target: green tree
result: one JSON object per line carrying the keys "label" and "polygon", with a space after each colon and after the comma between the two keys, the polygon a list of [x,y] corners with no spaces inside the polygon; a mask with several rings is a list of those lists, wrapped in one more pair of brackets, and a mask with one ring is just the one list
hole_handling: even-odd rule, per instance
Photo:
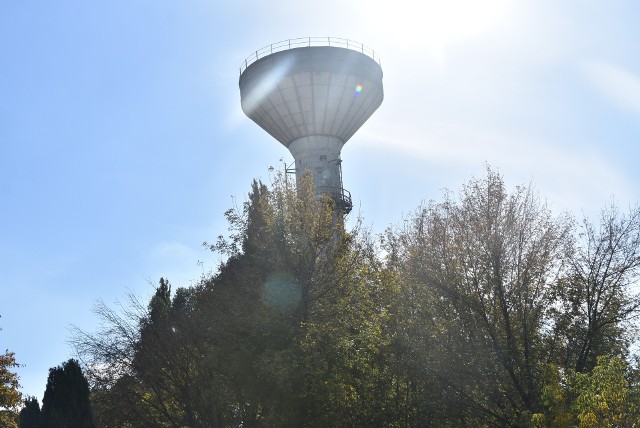
{"label": "green tree", "polygon": [[640,422],[640,408],[638,404],[638,395],[640,391],[637,385],[632,385],[629,381],[629,373],[627,363],[619,357],[600,356],[592,370],[588,372],[577,372],[571,369],[565,371],[553,365],[548,366],[545,376],[545,385],[543,391],[545,412],[533,416],[532,420],[535,426],[593,428],[624,427],[636,427]]}
{"label": "green tree", "polygon": [[530,187],[519,187],[509,194],[500,175],[488,169],[486,178],[472,180],[464,186],[458,200],[446,192],[444,202],[424,205],[398,230],[387,233],[388,264],[398,272],[401,287],[399,307],[400,315],[398,339],[403,347],[408,376],[420,381],[411,381],[416,408],[414,426],[428,419],[434,425],[442,425],[444,420],[455,425],[515,425],[541,407],[539,373],[550,352],[545,340],[551,320],[549,309],[553,307],[557,286],[566,273],[571,240],[571,221],[565,217],[554,218]]}
{"label": "green tree", "polygon": [[579,372],[588,371],[596,365],[597,357],[601,355],[625,355],[628,343],[630,327],[629,322],[638,315],[640,307],[640,293],[636,287],[640,279],[640,206],[623,215],[613,203],[602,211],[599,224],[595,225],[584,219],[578,244],[572,262],[571,286],[565,289],[564,306],[558,317],[558,324],[564,327],[561,338],[565,345],[559,349],[565,349],[565,353],[561,358],[562,364]]}
{"label": "green tree", "polygon": [[306,426],[390,426],[397,415],[393,406],[396,395],[393,374],[387,362],[393,335],[391,325],[394,318],[389,304],[394,290],[386,280],[385,271],[376,256],[373,244],[366,235],[352,238],[345,256],[335,261],[339,273],[332,287],[312,304],[312,310],[298,328],[301,346],[302,364],[306,381],[306,387],[303,398],[307,411]]}
{"label": "green tree", "polygon": [[17,427],[17,410],[21,400],[21,394],[19,391],[19,380],[17,374],[12,370],[19,366],[15,360],[15,355],[7,350],[5,353],[0,355],[0,426],[5,427]]}
{"label": "green tree", "polygon": [[[317,197],[308,176],[295,185],[284,176],[277,176],[270,187],[254,180],[246,202],[226,212],[230,234],[207,246],[225,258],[214,275],[203,277],[195,286],[174,290],[163,277],[148,302],[134,298],[117,310],[100,303],[95,309],[104,327],[97,333],[76,332],[74,339],[78,354],[87,365],[98,426],[158,427],[375,426],[395,427],[520,426],[571,426],[580,423],[578,415],[592,404],[587,394],[627,390],[623,406],[610,399],[606,405],[633,416],[630,404],[640,391],[634,384],[623,385],[608,362],[587,364],[581,374],[569,369],[581,348],[580,311],[589,307],[577,268],[587,264],[583,247],[575,246],[573,220],[564,215],[555,218],[530,187],[519,187],[508,193],[501,176],[489,169],[485,177],[468,182],[458,196],[446,192],[443,202],[424,204],[399,227],[388,231],[380,249],[358,221],[348,228],[329,198]],[[611,292],[608,305],[618,316],[615,327],[594,336],[587,360],[602,352],[620,354],[620,330],[634,313],[633,295]],[[598,366],[611,375],[613,388],[602,389],[595,380]],[[633,269],[628,269],[619,289],[626,290],[634,277]],[[610,258],[623,257],[618,248]]]}
{"label": "green tree", "polygon": [[620,357],[599,356],[597,360],[597,364],[590,373],[576,373],[571,382],[572,391],[575,398],[573,402],[573,410],[580,428],[590,428],[631,427],[640,422],[640,414],[638,410],[638,403],[631,400],[631,393],[629,384],[625,376],[626,364]]}
{"label": "green tree", "polygon": [[19,378],[14,369],[20,366],[16,362],[14,353],[6,350],[4,354],[0,354],[0,426],[9,428],[13,427],[17,427],[17,410],[22,398],[20,391]]}
{"label": "green tree", "polygon": [[[281,407],[277,413],[271,404],[282,402],[282,395],[292,396],[288,383],[293,378],[287,375],[296,364],[288,348],[292,311],[299,303],[295,298],[282,306],[282,287],[296,289],[284,274],[270,266],[258,263],[262,258],[263,242],[267,241],[263,206],[268,208],[266,187],[254,181],[250,200],[239,214],[232,210],[227,213],[233,232],[230,243],[218,243],[228,256],[219,273],[189,290],[179,289],[172,300],[169,283],[163,279],[147,307],[132,297],[129,307],[119,313],[101,304],[96,308],[105,328],[97,334],[88,334],[77,330],[74,339],[77,351],[91,366],[101,368],[90,372],[99,422],[103,424],[127,423],[136,426],[253,426],[271,418],[290,418]],[[273,288],[265,291],[265,282]]]}
{"label": "green tree", "polygon": [[18,424],[19,428],[42,428],[43,426],[42,414],[38,400],[34,397],[28,397],[24,402],[24,406],[21,410],[19,414],[19,422]]}
{"label": "green tree", "polygon": [[83,374],[79,364],[76,360],[70,359],[60,366],[50,369],[43,401],[42,412],[44,428],[53,428],[65,427],[72,428],[91,428],[95,427],[89,396],[89,385]]}
{"label": "green tree", "polygon": [[162,277],[156,291],[146,306],[132,295],[128,307],[120,312],[99,303],[94,309],[103,322],[104,329],[95,334],[86,333],[76,329],[73,341],[77,351],[92,369],[87,373],[92,385],[92,397],[98,426],[221,426],[207,422],[215,419],[220,410],[216,405],[219,401],[216,396],[217,384],[215,376],[203,373],[202,362],[207,350],[191,313],[194,292],[179,288],[172,300],[170,283]]}
{"label": "green tree", "polygon": [[[230,240],[220,239],[212,249],[225,252],[230,257],[211,284],[209,314],[234,315],[217,321],[217,325],[224,325],[231,341],[237,343],[240,336],[249,347],[229,347],[239,365],[227,376],[236,377],[243,371],[251,377],[241,384],[247,389],[239,401],[243,407],[252,402],[249,420],[270,426],[340,426],[369,425],[386,406],[373,398],[387,399],[382,380],[382,348],[386,342],[383,331],[385,305],[381,301],[385,292],[379,278],[380,264],[376,261],[372,244],[358,226],[346,232],[341,216],[334,211],[333,201],[316,197],[311,180],[301,180],[295,188],[283,177],[278,177],[271,189],[254,182],[249,200],[241,209],[227,212],[232,232]],[[261,379],[258,385],[250,379]]]}
{"label": "green tree", "polygon": [[231,233],[211,247],[227,257],[217,273],[188,290],[179,288],[172,300],[168,283],[163,279],[147,307],[136,300],[121,313],[99,304],[98,311],[105,328],[95,335],[76,331],[75,339],[77,351],[93,370],[89,373],[99,423],[103,425],[216,427],[221,426],[318,426],[324,423],[350,426],[382,421],[391,381],[384,381],[385,314],[384,289],[371,243],[355,229],[347,233],[330,200],[316,198],[311,181],[302,181],[296,188],[282,176],[270,188],[255,181],[246,204],[227,212]]}

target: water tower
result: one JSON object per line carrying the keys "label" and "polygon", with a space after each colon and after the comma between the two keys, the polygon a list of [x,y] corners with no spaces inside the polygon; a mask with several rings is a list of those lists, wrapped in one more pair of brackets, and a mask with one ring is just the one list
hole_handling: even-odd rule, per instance
{"label": "water tower", "polygon": [[253,54],[241,65],[239,82],[242,108],[245,114],[288,149],[294,157],[295,172],[297,181],[307,172],[312,174],[317,194],[328,194],[335,202],[338,209],[347,214],[352,208],[351,196],[342,186],[341,161],[340,154],[343,146],[381,104],[383,99],[382,70],[378,59],[372,50],[361,44],[347,39],[325,37],[292,39],[266,46]]}

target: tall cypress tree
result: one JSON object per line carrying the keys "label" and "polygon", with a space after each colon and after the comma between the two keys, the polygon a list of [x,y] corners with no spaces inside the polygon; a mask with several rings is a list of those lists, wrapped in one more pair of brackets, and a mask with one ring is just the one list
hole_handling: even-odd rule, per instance
{"label": "tall cypress tree", "polygon": [[19,428],[43,428],[42,415],[39,404],[37,398],[33,397],[30,397],[25,400],[25,405],[22,409],[19,414]]}
{"label": "tall cypress tree", "polygon": [[89,398],[89,386],[77,361],[71,358],[61,366],[50,369],[43,401],[42,413],[43,417],[43,424],[45,428],[57,428],[61,427],[72,428],[94,428],[95,424]]}

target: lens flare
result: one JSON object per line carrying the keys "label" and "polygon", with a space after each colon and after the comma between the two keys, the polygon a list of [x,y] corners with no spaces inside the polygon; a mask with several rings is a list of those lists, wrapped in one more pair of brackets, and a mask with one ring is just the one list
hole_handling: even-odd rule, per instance
{"label": "lens flare", "polygon": [[268,277],[262,288],[262,298],[268,305],[279,309],[285,312],[291,312],[298,306],[302,299],[301,289],[294,276],[286,272],[276,272]]}
{"label": "lens flare", "polygon": [[355,94],[357,95],[361,93],[363,89],[363,86],[361,84],[357,84],[355,88]]}

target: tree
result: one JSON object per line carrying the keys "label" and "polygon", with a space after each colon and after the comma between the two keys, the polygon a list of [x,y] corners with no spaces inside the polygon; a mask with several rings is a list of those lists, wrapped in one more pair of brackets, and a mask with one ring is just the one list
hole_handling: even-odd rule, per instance
{"label": "tree", "polygon": [[631,393],[628,382],[625,376],[626,364],[620,357],[599,356],[596,365],[590,373],[576,373],[572,380],[573,395],[577,398],[573,401],[573,409],[580,427],[582,428],[634,426],[640,419],[640,414],[638,410],[638,403],[631,400]]}
{"label": "tree", "polygon": [[567,325],[562,338],[566,344],[566,353],[561,361],[565,367],[574,369],[579,372],[588,371],[596,365],[597,357],[601,355],[624,355],[627,347],[628,332],[632,330],[630,323],[638,315],[640,307],[640,292],[636,289],[640,282],[640,206],[630,210],[627,214],[621,213],[617,206],[613,203],[601,212],[599,225],[594,225],[585,218],[582,225],[581,238],[572,261],[571,286],[566,289],[565,306],[559,316],[559,324]]}
{"label": "tree", "polygon": [[200,365],[206,350],[199,334],[193,323],[191,309],[194,292],[178,288],[172,302],[170,282],[162,277],[156,291],[146,306],[134,296],[130,296],[129,307],[120,312],[100,303],[96,306],[95,311],[101,319],[104,329],[94,334],[86,333],[76,329],[73,341],[77,352],[89,367],[88,376],[92,386],[92,402],[95,406],[96,420],[99,426],[208,426],[201,421],[208,420],[209,413],[218,413],[216,394],[217,384],[215,376],[204,374]]}
{"label": "tree", "polygon": [[[203,278],[201,283],[189,290],[179,289],[172,300],[169,283],[163,279],[147,307],[133,296],[129,308],[119,313],[101,304],[96,308],[105,328],[97,334],[88,334],[77,330],[74,339],[77,351],[92,369],[89,373],[93,388],[99,423],[125,423],[137,426],[251,426],[271,417],[286,418],[286,411],[275,412],[271,405],[289,390],[285,368],[293,366],[290,352],[285,351],[291,320],[288,304],[283,308],[278,307],[276,297],[283,284],[273,272],[273,266],[261,265],[263,244],[268,242],[264,208],[268,208],[266,187],[254,181],[253,190],[243,212],[228,211],[227,215],[237,231],[226,249],[229,257],[215,277]],[[271,294],[262,292],[262,286],[270,277],[273,288]],[[268,254],[277,255],[270,247]]]}
{"label": "tree", "polygon": [[507,193],[501,176],[488,168],[486,178],[472,180],[463,187],[459,201],[447,192],[444,202],[428,204],[417,211],[400,230],[387,233],[388,264],[399,273],[400,288],[399,342],[405,349],[405,363],[410,376],[422,382],[411,386],[416,393],[417,407],[425,410],[415,416],[420,420],[441,418],[461,424],[484,424],[513,425],[540,407],[538,375],[551,350],[544,346],[556,289],[566,274],[571,238],[571,221],[566,217],[554,218],[529,187],[519,187],[511,194]]}
{"label": "tree", "polygon": [[19,380],[17,374],[12,369],[18,367],[13,353],[7,350],[4,354],[0,355],[0,426],[7,427],[17,427],[17,409],[21,400],[21,395],[19,391]]}
{"label": "tree", "polygon": [[14,353],[6,350],[4,354],[0,354],[0,426],[9,428],[17,426],[17,410],[21,400],[20,388],[18,375],[12,370],[20,366],[16,362]]}
{"label": "tree", "polygon": [[319,303],[315,316],[305,323],[302,330],[304,335],[301,341],[307,388],[303,397],[309,412],[304,426],[391,426],[398,421],[396,379],[391,357],[392,330],[389,325],[394,315],[389,313],[390,290],[384,282],[382,273],[375,265],[366,267],[359,265],[359,274],[345,279],[336,290]]}
{"label": "tree", "polygon": [[28,397],[24,402],[24,406],[21,410],[19,414],[19,422],[18,424],[19,428],[43,428],[42,413],[38,401],[35,397]]}
{"label": "tree", "polygon": [[324,423],[343,425],[366,425],[374,413],[383,414],[390,381],[376,373],[383,373],[384,321],[383,287],[378,275],[381,268],[369,243],[354,230],[346,232],[330,201],[316,198],[311,181],[301,181],[297,188],[281,176],[271,188],[254,181],[247,203],[226,213],[232,233],[228,239],[221,238],[212,248],[227,257],[216,275],[206,278],[190,289],[178,289],[172,299],[169,284],[163,279],[147,306],[134,299],[130,307],[119,313],[103,305],[97,307],[105,329],[95,334],[76,332],[74,341],[79,354],[88,366],[98,421],[102,425],[218,427],[223,426],[312,426]]}
{"label": "tree", "polygon": [[61,365],[50,369],[43,401],[42,412],[44,427],[49,428],[67,427],[72,428],[91,428],[95,427],[89,396],[89,388],[88,383],[82,372],[79,363],[75,360],[71,359]]}
{"label": "tree", "polygon": [[[381,376],[371,376],[380,368],[385,340],[383,330],[385,304],[381,302],[384,291],[378,276],[380,268],[370,242],[357,226],[347,232],[340,216],[334,210],[333,200],[316,197],[312,181],[307,177],[294,186],[280,175],[270,189],[254,181],[249,200],[242,208],[226,212],[232,231],[230,240],[220,239],[212,249],[223,252],[230,257],[212,281],[207,295],[210,300],[208,312],[229,333],[230,344],[221,346],[235,355],[228,376],[244,379],[238,401],[248,417],[241,422],[265,424],[269,426],[339,426],[366,425],[387,407],[372,397],[387,398]],[[248,347],[237,346],[239,336]],[[257,385],[252,379],[261,380]]]}
{"label": "tree", "polygon": [[[634,239],[620,238],[625,243],[607,252],[588,250],[599,234],[576,246],[574,221],[564,214],[555,218],[530,186],[507,191],[501,176],[489,168],[485,177],[469,181],[457,197],[447,191],[443,201],[424,204],[399,227],[387,231],[380,250],[358,221],[349,229],[328,198],[316,197],[312,180],[301,179],[296,186],[280,175],[270,187],[254,180],[246,203],[226,211],[230,233],[208,247],[225,257],[216,273],[201,279],[194,287],[173,289],[163,277],[148,302],[132,296],[129,304],[114,310],[101,303],[95,307],[103,328],[96,333],[75,332],[74,340],[78,354],[86,366],[98,426],[158,427],[371,426],[407,427],[508,426],[570,426],[594,420],[589,413],[623,424],[636,415],[631,404],[640,391],[625,372],[625,385],[615,355],[622,355],[625,323],[636,313],[635,297],[628,292],[636,274],[633,267],[616,270],[620,275],[580,274],[597,266],[634,266],[616,261],[633,259]],[[624,394],[606,400],[607,406],[625,418],[593,412],[593,403],[603,395]],[[587,338],[590,342],[587,363],[580,374],[572,369]],[[600,330],[587,327],[589,309]],[[604,352],[615,356],[607,360],[592,359]]]}
{"label": "tree", "polygon": [[589,372],[577,372],[572,369],[565,371],[554,365],[549,365],[545,371],[545,385],[543,389],[544,407],[544,413],[534,414],[532,420],[535,426],[595,428],[622,427],[635,427],[640,420],[640,408],[638,404],[638,394],[640,390],[629,382],[628,365],[619,357],[612,357],[604,355],[597,358],[596,366]]}

